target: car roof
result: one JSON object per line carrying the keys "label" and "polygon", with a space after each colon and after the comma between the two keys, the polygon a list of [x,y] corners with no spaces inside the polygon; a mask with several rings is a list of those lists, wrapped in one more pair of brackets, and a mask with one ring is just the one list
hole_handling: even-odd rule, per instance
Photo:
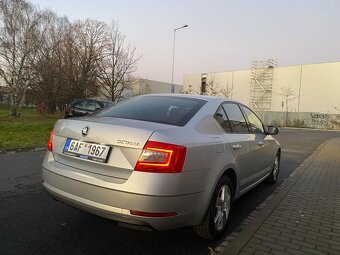
{"label": "car roof", "polygon": [[113,103],[112,101],[103,99],[87,98],[83,98],[79,99],[75,99],[71,102],[84,101],[93,101],[100,102]]}
{"label": "car roof", "polygon": [[142,95],[144,98],[144,96],[148,96],[167,97],[176,97],[191,98],[204,100],[209,102],[211,101],[215,101],[220,102],[229,101],[237,103],[242,103],[236,100],[225,97],[210,96],[194,94],[185,94],[167,93],[163,93],[161,94],[152,94]]}

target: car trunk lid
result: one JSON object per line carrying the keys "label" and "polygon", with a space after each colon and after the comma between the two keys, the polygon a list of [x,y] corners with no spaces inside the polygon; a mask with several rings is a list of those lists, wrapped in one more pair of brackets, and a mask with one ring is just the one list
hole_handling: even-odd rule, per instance
{"label": "car trunk lid", "polygon": [[[162,124],[131,120],[106,117],[95,118],[93,117],[59,120],[56,124],[54,129],[53,144],[53,153],[55,160],[59,163],[87,172],[123,179],[128,179],[134,169],[144,146],[154,131],[159,130],[166,129],[172,126]],[[98,162],[65,154],[64,150],[67,139],[71,139],[75,141],[80,141],[84,143],[108,146],[110,147],[106,162]],[[82,135],[82,130],[87,126],[88,132],[86,136]]]}

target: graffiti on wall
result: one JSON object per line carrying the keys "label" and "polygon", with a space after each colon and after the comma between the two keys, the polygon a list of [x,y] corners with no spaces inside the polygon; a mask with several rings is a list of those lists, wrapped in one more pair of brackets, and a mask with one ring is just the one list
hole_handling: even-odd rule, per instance
{"label": "graffiti on wall", "polygon": [[340,116],[338,115],[331,115],[330,120],[330,128],[333,129],[340,129]]}
{"label": "graffiti on wall", "polygon": [[329,124],[330,117],[329,114],[315,113],[310,113],[312,120],[312,127],[319,128],[324,128],[328,126]]}
{"label": "graffiti on wall", "polygon": [[[269,125],[284,126],[291,127],[325,129],[340,130],[340,114],[331,114],[304,112],[297,113],[295,112],[289,112],[288,116],[284,113],[280,112],[258,112],[258,114],[262,120],[264,124]],[[287,122],[285,117],[288,117]]]}

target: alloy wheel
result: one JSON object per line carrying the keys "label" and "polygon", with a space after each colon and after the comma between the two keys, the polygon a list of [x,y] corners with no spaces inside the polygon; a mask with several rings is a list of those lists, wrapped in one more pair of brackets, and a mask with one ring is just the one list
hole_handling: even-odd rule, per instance
{"label": "alloy wheel", "polygon": [[231,204],[231,191],[228,185],[223,185],[219,190],[215,205],[214,222],[215,228],[219,231],[221,231],[226,225],[230,210]]}

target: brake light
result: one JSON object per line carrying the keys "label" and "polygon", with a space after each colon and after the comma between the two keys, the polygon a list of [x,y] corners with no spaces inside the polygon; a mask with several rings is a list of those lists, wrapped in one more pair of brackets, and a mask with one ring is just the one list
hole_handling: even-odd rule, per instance
{"label": "brake light", "polygon": [[47,148],[48,146],[48,151],[52,151],[53,149],[53,145],[52,141],[53,137],[53,130],[54,132],[53,128],[50,132],[49,138],[48,140],[48,144]]}
{"label": "brake light", "polygon": [[182,146],[152,141],[148,141],[144,147],[141,155],[135,167],[135,171],[149,172],[158,173],[178,173],[182,172],[185,160],[186,154],[186,147]]}

